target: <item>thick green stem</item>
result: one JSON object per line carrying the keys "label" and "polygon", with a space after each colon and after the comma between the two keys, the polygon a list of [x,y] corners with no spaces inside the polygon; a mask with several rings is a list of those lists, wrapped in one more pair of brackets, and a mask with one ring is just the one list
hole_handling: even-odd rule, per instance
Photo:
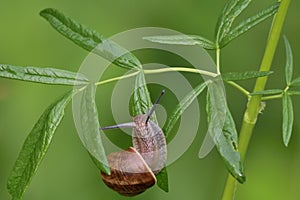
{"label": "thick green stem", "polygon": [[[291,0],[282,0],[277,14],[275,15],[273,23],[271,28],[270,33],[262,62],[260,67],[260,71],[270,71],[271,66],[278,42],[282,28],[285,17]],[[239,149],[241,156],[242,160],[244,161],[248,146],[250,140],[252,135],[253,129],[256,123],[260,108],[261,104],[261,95],[252,96],[249,101],[247,108],[245,112],[239,138]],[[234,199],[234,195],[237,183],[235,179],[229,174],[223,193],[222,200],[230,200]],[[268,77],[261,77],[257,79],[253,92],[258,91],[264,90]]]}

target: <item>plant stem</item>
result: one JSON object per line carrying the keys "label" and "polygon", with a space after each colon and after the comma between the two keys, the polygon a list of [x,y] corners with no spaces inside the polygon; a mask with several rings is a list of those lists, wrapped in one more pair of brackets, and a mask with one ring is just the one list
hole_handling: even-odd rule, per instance
{"label": "plant stem", "polygon": [[[275,16],[273,22],[265,51],[260,68],[260,71],[269,71],[271,67],[272,62],[278,42],[282,28],[285,17],[291,0],[281,0],[281,3],[278,12]],[[252,135],[253,129],[256,123],[260,108],[261,104],[261,94],[256,96],[252,96],[249,101],[248,106],[244,114],[242,126],[240,131],[239,144],[239,153],[240,151],[242,161],[244,161],[248,146],[250,140]],[[222,200],[233,200],[235,191],[237,182],[229,173],[227,180],[223,193]],[[264,90],[268,77],[261,77],[257,79],[253,92]]]}
{"label": "plant stem", "polygon": [[104,84],[115,81],[125,79],[136,75],[141,72],[139,71],[135,71],[135,72],[121,76],[109,79],[95,83],[95,86]]}
{"label": "plant stem", "polygon": [[283,96],[283,94],[277,94],[279,95],[274,95],[266,96],[261,98],[262,101],[276,99],[282,98]]}
{"label": "plant stem", "polygon": [[168,67],[170,68],[154,69],[147,69],[149,70],[142,69],[138,71],[135,71],[132,73],[121,76],[108,79],[103,81],[97,82],[95,84],[96,86],[105,84],[111,82],[124,79],[129,78],[136,75],[142,71],[146,74],[154,74],[168,72],[188,72],[201,74],[209,76],[214,77],[218,76],[218,74],[211,72],[203,70],[195,69],[195,68],[177,67]]}
{"label": "plant stem", "polygon": [[216,51],[216,60],[217,70],[217,74],[220,74],[220,48],[217,48]]}
{"label": "plant stem", "polygon": [[227,83],[231,85],[240,91],[246,96],[249,98],[250,97],[249,93],[250,95],[249,91],[248,91],[238,84],[232,81],[227,81]]}
{"label": "plant stem", "polygon": [[143,70],[145,74],[152,74],[166,72],[175,72],[173,71],[180,72],[186,72],[197,73],[210,76],[212,77],[216,77],[218,74],[211,72],[203,70],[193,68],[179,67],[169,67],[167,68],[155,69]]}

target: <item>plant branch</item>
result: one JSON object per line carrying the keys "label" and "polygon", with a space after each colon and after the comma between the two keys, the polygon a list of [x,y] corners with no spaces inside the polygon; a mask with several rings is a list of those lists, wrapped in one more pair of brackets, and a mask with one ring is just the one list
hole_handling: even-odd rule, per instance
{"label": "plant branch", "polygon": [[244,88],[238,84],[232,81],[228,81],[226,82],[240,91],[246,96],[249,98],[250,98],[250,92],[248,91]]}
{"label": "plant branch", "polygon": [[121,76],[113,78],[112,78],[102,81],[95,83],[95,86],[101,85],[111,82],[124,79],[134,76],[141,72],[142,71],[135,71],[135,72]]}
{"label": "plant branch", "polygon": [[199,73],[200,74],[209,76],[214,77],[218,76],[218,74],[211,72],[203,70],[193,68],[179,67],[170,67],[166,68],[156,69],[143,70],[145,74],[151,74],[167,72],[174,72],[174,71],[178,72],[182,72]]}
{"label": "plant branch", "polygon": [[[263,59],[260,67],[260,71],[268,71],[270,70],[273,59],[280,35],[290,2],[290,0],[282,0],[277,14],[275,15],[268,40]],[[249,101],[248,106],[245,112],[239,138],[239,149],[241,156],[242,160],[244,161],[248,146],[250,140],[252,135],[253,129],[256,123],[260,108],[261,101],[262,99],[260,94],[256,96],[252,96]],[[237,182],[229,173],[227,180],[223,193],[222,200],[233,200],[235,191]],[[257,79],[254,89],[254,92],[264,90],[268,77],[261,77]]]}
{"label": "plant branch", "polygon": [[271,100],[275,99],[279,99],[283,97],[283,92],[282,94],[274,95],[266,96],[261,98],[262,101]]}
{"label": "plant branch", "polygon": [[216,51],[216,60],[217,70],[217,74],[220,74],[220,48],[217,48]]}

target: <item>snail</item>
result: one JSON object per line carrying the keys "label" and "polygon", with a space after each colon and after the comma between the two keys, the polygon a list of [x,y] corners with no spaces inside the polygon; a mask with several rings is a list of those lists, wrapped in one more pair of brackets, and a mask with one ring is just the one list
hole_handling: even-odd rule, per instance
{"label": "snail", "polygon": [[99,128],[102,130],[112,129],[116,128],[127,127],[133,128],[132,135],[132,139],[133,147],[129,147],[127,150],[110,153],[107,157],[111,172],[111,175],[108,175],[103,172],[101,174],[103,182],[110,188],[122,195],[129,196],[134,196],[143,192],[147,189],[155,185],[156,181],[155,175],[159,173],[165,165],[167,157],[166,140],[163,132],[159,126],[154,122],[150,118],[162,96],[166,92],[163,90],[147,114],[140,114],[134,117],[132,122]]}

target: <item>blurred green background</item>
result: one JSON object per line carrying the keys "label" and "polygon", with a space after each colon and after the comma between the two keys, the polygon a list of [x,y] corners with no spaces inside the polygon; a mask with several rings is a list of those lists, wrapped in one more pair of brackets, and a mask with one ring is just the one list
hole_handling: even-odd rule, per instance
{"label": "blurred green background", "polygon": [[[46,67],[54,67],[76,71],[85,57],[88,53],[63,37],[50,27],[48,23],[38,15],[39,11],[48,7],[57,8],[69,16],[86,25],[97,30],[107,37],[132,28],[149,26],[170,28],[188,34],[199,34],[213,40],[215,23],[225,0],[198,1],[194,0],[179,1],[159,0],[146,1],[126,0],[98,1],[94,0],[78,1],[63,1],[59,0],[45,1],[8,1],[0,0],[0,63],[24,66],[28,65]],[[294,97],[295,122],[292,139],[289,147],[285,148],[282,142],[281,131],[281,100],[275,100],[268,102],[265,111],[261,114],[253,136],[247,156],[245,166],[247,181],[244,185],[239,185],[236,195],[236,199],[249,200],[257,199],[290,200],[300,199],[299,183],[300,175],[300,126],[299,97]],[[24,195],[24,199],[30,200],[77,199],[128,199],[113,192],[102,183],[99,172],[94,166],[81,144],[74,127],[71,111],[71,106],[69,106],[62,124],[59,128],[49,151]],[[15,160],[27,135],[40,115],[47,106],[69,89],[68,87],[50,86],[3,79],[1,77],[0,82],[0,199],[5,200],[10,198],[6,188],[6,182]],[[215,150],[206,158],[201,160],[197,157],[201,141],[205,132],[206,120],[202,117],[199,133],[193,144],[181,158],[168,167],[170,192],[166,194],[156,186],[133,199],[220,199],[226,179],[227,173],[223,163]],[[263,54],[271,20],[268,20],[234,41],[225,48],[222,53],[222,71],[232,71],[257,70]],[[299,44],[299,15],[300,1],[292,1],[283,32],[288,38],[294,51],[295,76],[300,76]],[[268,83],[267,88],[284,88],[284,72],[283,68],[285,61],[283,41],[281,39],[272,68],[275,72]],[[235,89],[227,87],[228,102],[239,129],[246,101]],[[254,1],[240,19],[255,13],[274,1]],[[253,87],[253,81],[247,81],[242,84],[249,89]],[[203,95],[198,99],[203,103],[201,113],[204,117],[204,104],[205,98]],[[111,85],[103,90],[110,90]],[[108,101],[110,96],[104,96]]]}

